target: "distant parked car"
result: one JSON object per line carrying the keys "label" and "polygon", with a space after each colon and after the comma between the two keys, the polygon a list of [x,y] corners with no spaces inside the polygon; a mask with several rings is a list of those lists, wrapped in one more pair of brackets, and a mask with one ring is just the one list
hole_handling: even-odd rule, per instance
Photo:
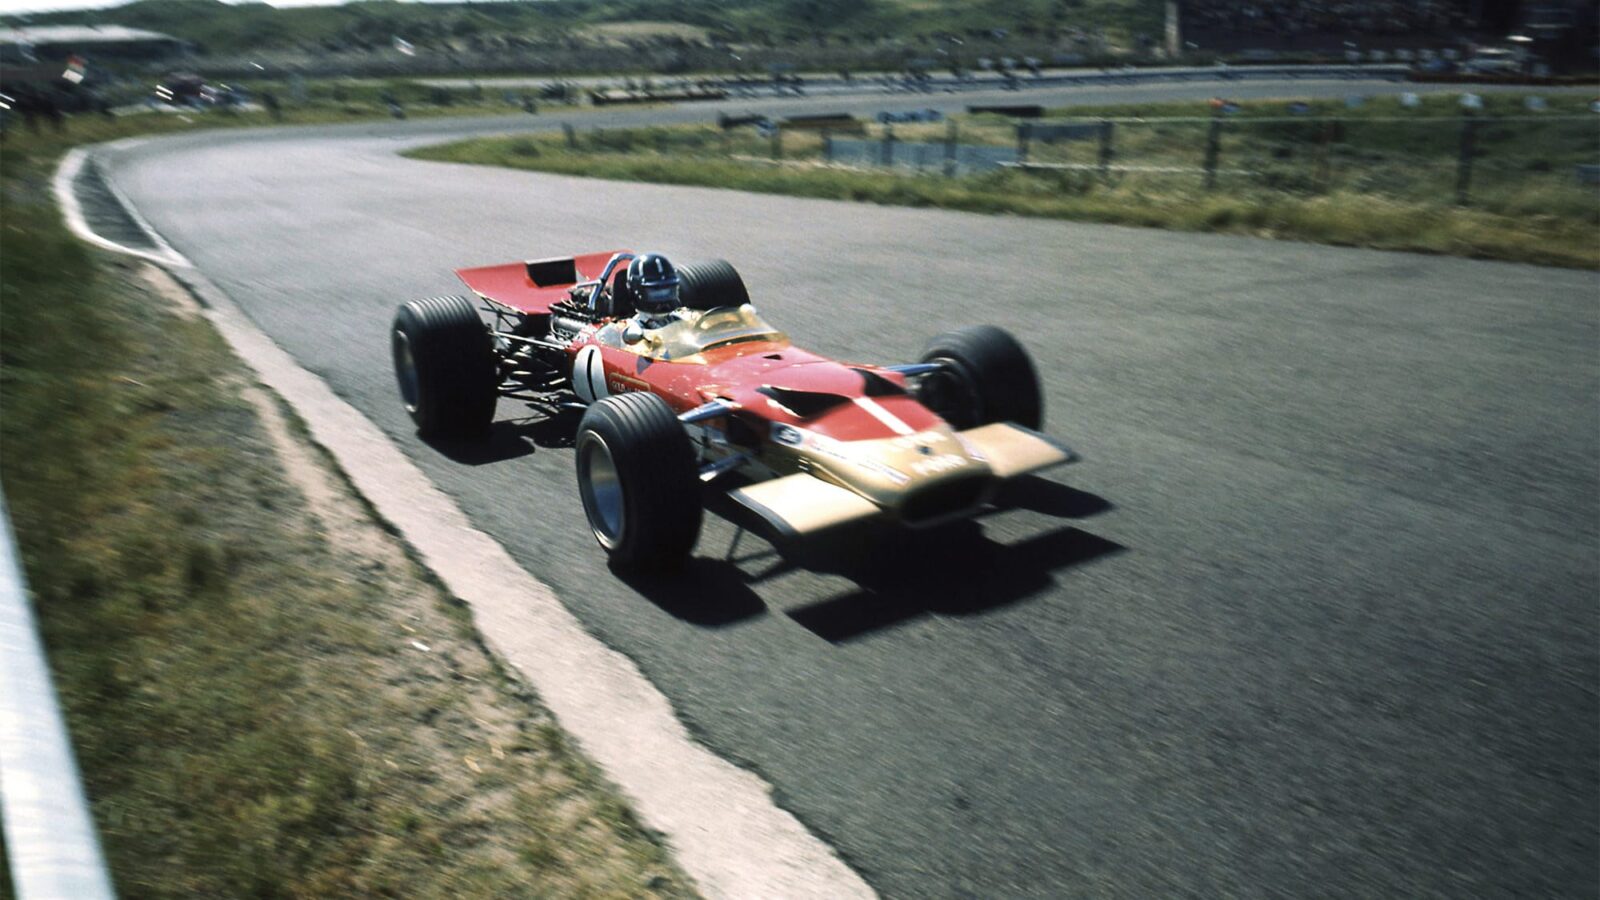
{"label": "distant parked car", "polygon": [[1522,71],[1523,63],[1520,52],[1507,48],[1481,48],[1476,51],[1472,59],[1467,62],[1464,68],[1470,72],[1482,74],[1514,74]]}
{"label": "distant parked car", "polygon": [[153,91],[153,99],[175,106],[197,106],[201,104],[206,85],[201,77],[192,73],[174,72],[166,75]]}

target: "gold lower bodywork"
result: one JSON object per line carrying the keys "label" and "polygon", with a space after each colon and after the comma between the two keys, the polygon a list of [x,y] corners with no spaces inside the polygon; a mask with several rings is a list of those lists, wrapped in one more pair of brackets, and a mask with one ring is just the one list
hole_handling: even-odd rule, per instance
{"label": "gold lower bodywork", "polygon": [[891,438],[845,442],[795,429],[788,435],[790,443],[774,443],[762,461],[781,476],[729,492],[730,497],[765,520],[782,537],[796,537],[875,517],[920,527],[970,516],[985,504],[1004,480],[1077,460],[1072,451],[1047,436],[1010,423],[996,423],[960,432],[944,427]]}
{"label": "gold lower bodywork", "polygon": [[790,536],[813,533],[851,522],[878,515],[880,510],[874,503],[846,489],[821,480],[808,474],[795,474],[758,483],[732,492],[732,496],[745,507],[755,512],[781,533]]}

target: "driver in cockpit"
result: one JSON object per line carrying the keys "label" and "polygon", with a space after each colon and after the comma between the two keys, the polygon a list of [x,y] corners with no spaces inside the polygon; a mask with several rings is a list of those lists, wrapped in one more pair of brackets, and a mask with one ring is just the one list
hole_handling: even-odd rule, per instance
{"label": "driver in cockpit", "polygon": [[[645,356],[661,360],[689,358],[718,346],[753,340],[786,341],[785,337],[760,319],[749,305],[744,286],[730,266],[722,262],[709,264],[713,286],[721,290],[710,295],[724,304],[701,310],[694,296],[688,299],[696,308],[685,306],[684,278],[666,257],[657,253],[644,253],[632,258],[626,269],[613,280],[612,309],[625,310],[631,305],[635,314],[615,321],[600,332],[602,343],[615,341]],[[691,272],[688,287],[699,289],[703,300],[707,280],[703,268],[698,278]]]}
{"label": "driver in cockpit", "polygon": [[637,313],[629,323],[643,330],[654,330],[681,320],[680,278],[675,267],[663,254],[644,253],[635,257],[629,264],[624,277],[626,287]]}

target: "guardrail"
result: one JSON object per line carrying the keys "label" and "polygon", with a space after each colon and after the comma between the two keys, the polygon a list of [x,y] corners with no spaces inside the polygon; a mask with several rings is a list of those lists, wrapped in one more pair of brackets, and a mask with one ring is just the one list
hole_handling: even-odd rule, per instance
{"label": "guardrail", "polygon": [[3,827],[11,880],[19,900],[108,900],[115,896],[89,811],[27,593],[4,501],[0,496],[0,823]]}
{"label": "guardrail", "polygon": [[1027,85],[1064,85],[1106,83],[1133,83],[1147,81],[1176,81],[1180,82],[1210,80],[1300,79],[1304,78],[1356,80],[1363,79],[1405,80],[1411,71],[1410,66],[1390,64],[1347,64],[1343,65],[1258,65],[1127,69],[1090,72],[1049,73],[1038,78],[1018,76],[1018,80]]}
{"label": "guardrail", "polygon": [[990,72],[972,73],[962,77],[944,75],[916,78],[900,73],[865,74],[848,79],[830,76],[781,81],[756,78],[709,78],[702,81],[730,91],[732,97],[749,97],[770,90],[782,94],[855,93],[881,90],[934,93],[1004,89],[1023,91],[1032,88],[1174,82],[1317,79],[1406,81],[1412,70],[1406,65],[1392,64],[1294,65],[1265,65],[1188,67],[1157,67],[1103,70],[1047,70],[1038,75],[1013,72],[1008,76]]}
{"label": "guardrail", "polygon": [[633,90],[609,81],[592,84],[588,90],[598,105],[622,102],[645,102],[675,91],[694,91],[702,94],[694,99],[754,99],[766,96],[849,95],[886,92],[939,94],[1003,89],[1018,92],[1049,87],[1141,84],[1156,82],[1231,82],[1251,80],[1405,80],[1412,74],[1409,66],[1397,64],[1278,65],[1042,70],[1038,75],[1018,71],[1000,72],[988,71],[947,74],[873,73],[850,77],[828,76],[776,76],[768,78],[749,76],[712,76],[693,78],[665,78],[645,82]]}

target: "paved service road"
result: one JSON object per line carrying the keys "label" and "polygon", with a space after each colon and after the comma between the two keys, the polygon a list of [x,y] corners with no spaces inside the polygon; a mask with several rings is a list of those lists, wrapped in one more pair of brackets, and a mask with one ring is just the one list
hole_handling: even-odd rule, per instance
{"label": "paved service road", "polygon": [[[110,173],[150,221],[293,354],[381,427],[601,638],[635,658],[705,743],[767,777],[781,799],[886,895],[944,897],[1310,893],[1353,896],[1592,895],[1597,889],[1597,614],[1600,610],[1600,281],[1594,273],[1254,240],[608,182],[403,160],[392,153],[423,133],[507,125],[435,122],[148,142],[113,158]],[[491,447],[445,454],[416,440],[392,387],[386,330],[397,301],[456,290],[452,267],[620,245],[736,262],[763,314],[818,352],[882,362],[913,360],[929,334],[967,322],[995,322],[1024,336],[1042,368],[1050,428],[1087,459],[1016,491],[1011,508],[917,545],[894,540],[796,566],[747,536],[728,560],[734,529],[712,517],[683,584],[626,583],[609,573],[584,529],[560,428],[522,420],[508,402]],[[698,108],[617,114],[624,120],[710,114]]]}

